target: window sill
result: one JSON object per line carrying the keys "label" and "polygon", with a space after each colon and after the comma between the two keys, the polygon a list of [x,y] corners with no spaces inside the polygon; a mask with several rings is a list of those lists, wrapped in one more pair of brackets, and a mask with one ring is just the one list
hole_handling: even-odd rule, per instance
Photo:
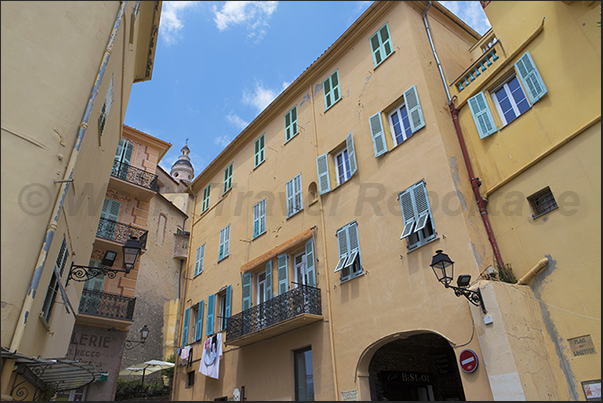
{"label": "window sill", "polygon": [[222,193],[222,197],[225,197],[232,189],[232,185],[229,189]]}
{"label": "window sill", "polygon": [[[331,104],[331,106],[325,109],[325,113],[329,110],[340,101],[341,101],[342,97],[340,95],[340,98],[335,101],[335,102]],[[324,92],[324,89],[323,90]]]}
{"label": "window sill", "polygon": [[201,275],[202,274],[203,274],[202,270],[201,272],[193,276],[193,280],[194,279]]}
{"label": "window sill", "polygon": [[303,211],[303,208],[296,211],[296,212],[292,214],[287,216],[286,219],[287,220],[292,217],[293,217],[299,213]]}
{"label": "window sill", "polygon": [[395,53],[395,50],[391,50],[393,51],[381,61],[378,65],[374,66],[373,72],[374,71],[380,66],[383,65],[385,61]]}
{"label": "window sill", "polygon": [[39,320],[42,325],[43,325],[47,332],[51,332],[50,326],[46,320],[44,319],[43,314],[44,316],[43,312],[40,312],[39,315]]}
{"label": "window sill", "polygon": [[285,142],[283,145],[285,145],[294,139],[299,133],[299,131],[296,133],[287,140]]}
{"label": "window sill", "polygon": [[219,259],[218,259],[217,263],[219,263],[229,257],[229,255],[227,255],[223,257]]}
{"label": "window sill", "polygon": [[343,280],[340,281],[340,285],[347,283],[353,280],[364,276],[366,273],[363,268],[361,273],[356,275],[353,277]]}
{"label": "window sill", "polygon": [[258,164],[259,165],[254,166],[253,170],[254,170],[261,166],[265,161],[265,158],[263,161]]}
{"label": "window sill", "polygon": [[416,246],[415,245],[412,249],[408,249],[407,251],[407,254],[416,250],[420,249],[420,248],[433,242],[440,239],[440,237],[439,236],[435,236],[434,238],[420,245]]}
{"label": "window sill", "polygon": [[531,214],[531,218],[534,220],[547,214],[558,209],[558,206],[555,207],[547,211],[537,215]]}
{"label": "window sill", "polygon": [[253,241],[262,236],[262,235],[267,233],[267,230],[264,230],[263,232],[253,237],[252,240]]}

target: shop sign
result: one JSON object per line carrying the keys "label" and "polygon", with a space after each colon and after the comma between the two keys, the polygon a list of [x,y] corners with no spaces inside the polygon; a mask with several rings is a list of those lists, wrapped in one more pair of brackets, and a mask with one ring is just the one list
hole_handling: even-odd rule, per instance
{"label": "shop sign", "polygon": [[359,401],[359,398],[358,389],[353,389],[355,390],[343,391],[341,393],[341,400],[344,401]]}

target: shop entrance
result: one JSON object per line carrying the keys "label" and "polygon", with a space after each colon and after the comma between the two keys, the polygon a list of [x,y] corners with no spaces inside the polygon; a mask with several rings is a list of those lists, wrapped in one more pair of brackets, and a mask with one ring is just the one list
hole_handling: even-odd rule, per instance
{"label": "shop entrance", "polygon": [[369,379],[371,400],[406,401],[464,401],[465,397],[454,352],[446,339],[434,333],[421,333],[404,338],[400,338],[382,346],[374,354],[369,365]]}

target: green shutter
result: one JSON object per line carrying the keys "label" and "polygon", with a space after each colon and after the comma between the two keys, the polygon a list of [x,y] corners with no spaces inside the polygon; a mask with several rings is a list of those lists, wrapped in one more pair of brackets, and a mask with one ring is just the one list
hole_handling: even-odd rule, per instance
{"label": "green shutter", "polygon": [[272,294],[272,260],[269,260],[266,264],[265,270],[266,278],[265,299],[267,301],[271,299],[273,295]]}
{"label": "green shutter", "polygon": [[226,292],[225,296],[226,300],[225,305],[225,310],[224,314],[225,318],[224,320],[225,326],[226,329],[227,323],[227,319],[230,318],[231,314],[231,310],[232,292],[232,285],[230,285],[226,288]]}
{"label": "green shutter", "polygon": [[469,106],[476,126],[480,137],[482,139],[496,132],[497,130],[492,114],[488,106],[484,92],[480,92],[468,100]]}
{"label": "green shutter", "polygon": [[399,195],[399,199],[403,218],[404,228],[402,233],[400,239],[403,239],[407,237],[412,233],[416,218],[415,214],[415,210],[413,206],[413,197],[411,193],[412,188],[405,191]]}
{"label": "green shutter", "polygon": [[[84,285],[84,289],[90,290],[92,291],[103,292],[106,277],[105,273],[100,275],[92,278],[85,281]],[[90,259],[89,266],[94,267],[101,267],[101,260]]]}
{"label": "green shutter", "polygon": [[339,258],[338,262],[336,266],[335,273],[341,270],[348,256],[349,249],[348,236],[348,231],[347,226],[337,231],[338,248],[339,254]]}
{"label": "green shutter", "polygon": [[251,308],[251,295],[252,277],[252,273],[244,273],[242,279],[242,310],[244,311]]}
{"label": "green shutter", "polygon": [[203,245],[197,248],[196,253],[195,265],[194,276],[196,276],[201,273],[202,273],[203,268],[204,254],[205,244],[203,244]]}
{"label": "green shutter", "polygon": [[254,168],[261,164],[264,160],[265,155],[264,150],[264,135],[262,135],[255,141],[254,146],[255,147],[254,152],[255,150],[254,157]]}
{"label": "green shutter", "polygon": [[109,220],[118,221],[121,207],[121,203],[113,199],[105,198],[102,209],[101,214],[101,218],[107,219]]}
{"label": "green shutter", "polygon": [[209,184],[204,190],[203,194],[202,213],[206,211],[208,209],[210,200],[211,184]]}
{"label": "green shutter", "polygon": [[417,91],[415,86],[413,86],[407,90],[403,93],[409,117],[410,124],[412,133],[414,133],[421,128],[425,126],[425,122],[423,116],[422,111],[419,100]]}
{"label": "green shutter", "polygon": [[201,300],[198,305],[197,318],[197,320],[195,332],[195,339],[196,341],[201,340],[202,336],[202,331],[204,304],[204,300]]}
{"label": "green shutter", "polygon": [[297,116],[296,105],[290,111],[286,113],[285,118],[286,141],[288,141],[295,136],[298,132]]}
{"label": "green shutter", "polygon": [[286,253],[277,256],[278,272],[278,279],[279,295],[283,294],[287,292],[289,288],[288,279],[288,259]]}
{"label": "green shutter", "polygon": [[317,167],[319,187],[319,192],[321,195],[331,191],[329,174],[328,167],[328,158],[326,153],[316,158],[317,163]]}
{"label": "green shutter", "polygon": [[182,345],[182,346],[186,346],[188,343],[188,333],[190,317],[190,307],[185,310],[183,326]]}
{"label": "green shutter", "polygon": [[311,287],[316,287],[315,261],[314,249],[313,244],[313,238],[312,238],[306,242],[305,246],[306,266],[308,278],[308,285],[313,286]]}
{"label": "green shutter", "polygon": [[208,309],[207,313],[206,330],[206,335],[208,336],[213,334],[214,330],[214,323],[215,301],[215,294],[213,294],[208,297]]}
{"label": "green shutter", "polygon": [[348,156],[350,169],[350,177],[354,175],[354,174],[357,170],[357,162],[355,154],[355,150],[353,142],[352,132],[350,132],[350,133],[346,138],[346,147],[348,152]]}
{"label": "green shutter", "polygon": [[374,149],[375,157],[382,155],[388,151],[385,135],[381,119],[381,113],[379,112],[369,118],[369,122],[371,133]]}
{"label": "green shutter", "polygon": [[515,64],[515,68],[518,73],[524,88],[525,88],[531,103],[534,104],[545,95],[548,91],[540,74],[535,65],[529,52],[526,52]]}
{"label": "green shutter", "polygon": [[386,23],[382,28],[373,35],[370,39],[371,48],[373,53],[374,66],[376,67],[386,58],[392,53],[393,49],[389,32],[388,26]]}
{"label": "green shutter", "polygon": [[338,73],[337,69],[334,73],[323,82],[323,93],[325,100],[325,110],[329,109],[334,103],[340,99],[340,93],[339,84]]}

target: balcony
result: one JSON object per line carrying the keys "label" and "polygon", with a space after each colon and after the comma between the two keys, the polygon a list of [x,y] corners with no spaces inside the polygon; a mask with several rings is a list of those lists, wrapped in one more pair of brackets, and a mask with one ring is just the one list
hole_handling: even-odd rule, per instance
{"label": "balcony", "polygon": [[186,259],[188,255],[189,232],[184,232],[180,233],[174,233],[174,246],[172,256],[172,258]]}
{"label": "balcony", "polygon": [[97,229],[96,237],[99,238],[115,242],[121,244],[125,244],[128,239],[133,236],[138,238],[143,249],[146,249],[146,246],[148,231],[101,217]]}
{"label": "balcony", "polygon": [[83,291],[78,310],[80,314],[90,315],[113,319],[133,321],[136,298],[129,298],[118,295],[84,289]]}
{"label": "balcony", "polygon": [[129,193],[142,200],[149,201],[158,190],[158,176],[155,174],[122,162],[115,161],[112,168],[110,179],[110,187],[121,193]]}
{"label": "balcony", "polygon": [[298,285],[297,287],[283,294],[277,296],[261,304],[252,307],[229,318],[227,324],[225,345],[243,346],[270,337],[275,336],[310,323],[323,320],[320,289],[304,285]]}

